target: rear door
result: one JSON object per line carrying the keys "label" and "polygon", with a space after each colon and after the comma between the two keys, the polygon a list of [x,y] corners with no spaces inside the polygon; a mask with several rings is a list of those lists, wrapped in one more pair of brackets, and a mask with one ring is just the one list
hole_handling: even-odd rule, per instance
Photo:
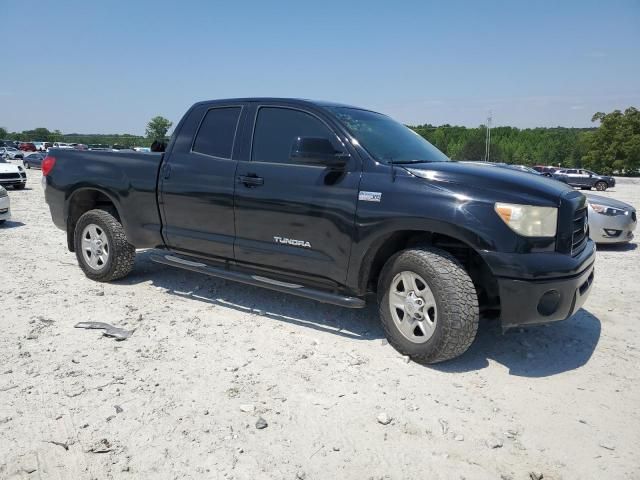
{"label": "rear door", "polygon": [[[254,105],[250,114],[254,122],[247,135],[252,139],[250,153],[238,163],[235,202],[236,222],[236,240],[235,249],[236,261],[241,264],[248,264],[284,274],[307,277],[320,283],[344,283],[352,242],[361,169],[359,161],[340,138],[335,126],[330,126],[328,119],[300,106]],[[326,138],[331,141],[335,150],[352,154],[345,169],[336,171],[321,165],[303,165],[291,160],[292,146],[298,137]]]}
{"label": "rear door", "polygon": [[237,162],[234,158],[236,136],[243,117],[244,104],[200,105],[193,108],[183,122],[172,147],[160,171],[159,186],[160,194],[159,199],[163,222],[163,237],[170,248],[177,251],[200,256],[229,259],[233,259],[234,222],[233,199],[234,179]]}
{"label": "rear door", "polygon": [[589,172],[585,170],[580,169],[579,171],[578,169],[578,181],[580,186],[589,187],[591,187],[593,182],[592,178]]}

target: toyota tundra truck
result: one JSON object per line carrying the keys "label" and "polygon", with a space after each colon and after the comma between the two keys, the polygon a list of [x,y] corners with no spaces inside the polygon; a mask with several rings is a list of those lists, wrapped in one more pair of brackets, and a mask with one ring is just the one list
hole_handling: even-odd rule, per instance
{"label": "toyota tundra truck", "polygon": [[149,258],[162,264],[350,308],[360,308],[375,299],[387,340],[401,353],[426,364],[452,359],[466,351],[476,336],[480,313],[499,315],[503,328],[546,323],[570,318],[585,302],[594,278],[595,245],[589,238],[585,196],[564,184],[509,169],[486,168],[452,161],[422,137],[385,115],[370,110],[326,102],[272,98],[248,98],[199,102],[182,117],[164,153],[125,153],[52,149],[42,163],[45,196],[55,225],[66,232],[67,245],[88,278],[106,283],[131,273],[137,249],[150,249]]}

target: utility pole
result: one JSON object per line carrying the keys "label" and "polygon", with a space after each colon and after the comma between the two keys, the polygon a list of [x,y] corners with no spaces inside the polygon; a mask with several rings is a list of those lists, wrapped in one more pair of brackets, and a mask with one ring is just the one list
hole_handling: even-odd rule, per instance
{"label": "utility pole", "polygon": [[491,131],[492,113],[490,109],[489,114],[487,120],[486,134],[485,145],[485,156],[484,161],[487,162],[490,160],[490,151]]}

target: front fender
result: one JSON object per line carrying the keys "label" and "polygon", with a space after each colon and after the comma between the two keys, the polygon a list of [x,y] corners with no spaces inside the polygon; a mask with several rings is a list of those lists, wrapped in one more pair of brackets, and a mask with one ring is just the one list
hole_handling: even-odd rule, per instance
{"label": "front fender", "polygon": [[[456,223],[424,218],[399,218],[368,226],[361,225],[358,231],[357,240],[353,245],[347,279],[347,287],[359,294],[365,294],[369,277],[378,252],[389,245],[395,243],[394,238],[398,236],[428,234],[436,234],[445,235],[466,245],[476,251],[494,250],[492,240],[479,232],[473,231]],[[389,258],[396,251],[389,251]]]}

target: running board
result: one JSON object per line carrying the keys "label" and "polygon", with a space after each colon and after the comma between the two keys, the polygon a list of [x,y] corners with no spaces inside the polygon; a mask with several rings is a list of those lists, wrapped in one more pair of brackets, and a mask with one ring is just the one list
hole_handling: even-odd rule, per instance
{"label": "running board", "polygon": [[361,308],[365,307],[365,301],[359,298],[332,293],[291,283],[256,275],[252,275],[216,267],[203,263],[181,258],[175,255],[168,254],[164,255],[158,254],[153,254],[149,257],[155,262],[233,281],[291,294],[325,303],[327,303],[349,308]]}

